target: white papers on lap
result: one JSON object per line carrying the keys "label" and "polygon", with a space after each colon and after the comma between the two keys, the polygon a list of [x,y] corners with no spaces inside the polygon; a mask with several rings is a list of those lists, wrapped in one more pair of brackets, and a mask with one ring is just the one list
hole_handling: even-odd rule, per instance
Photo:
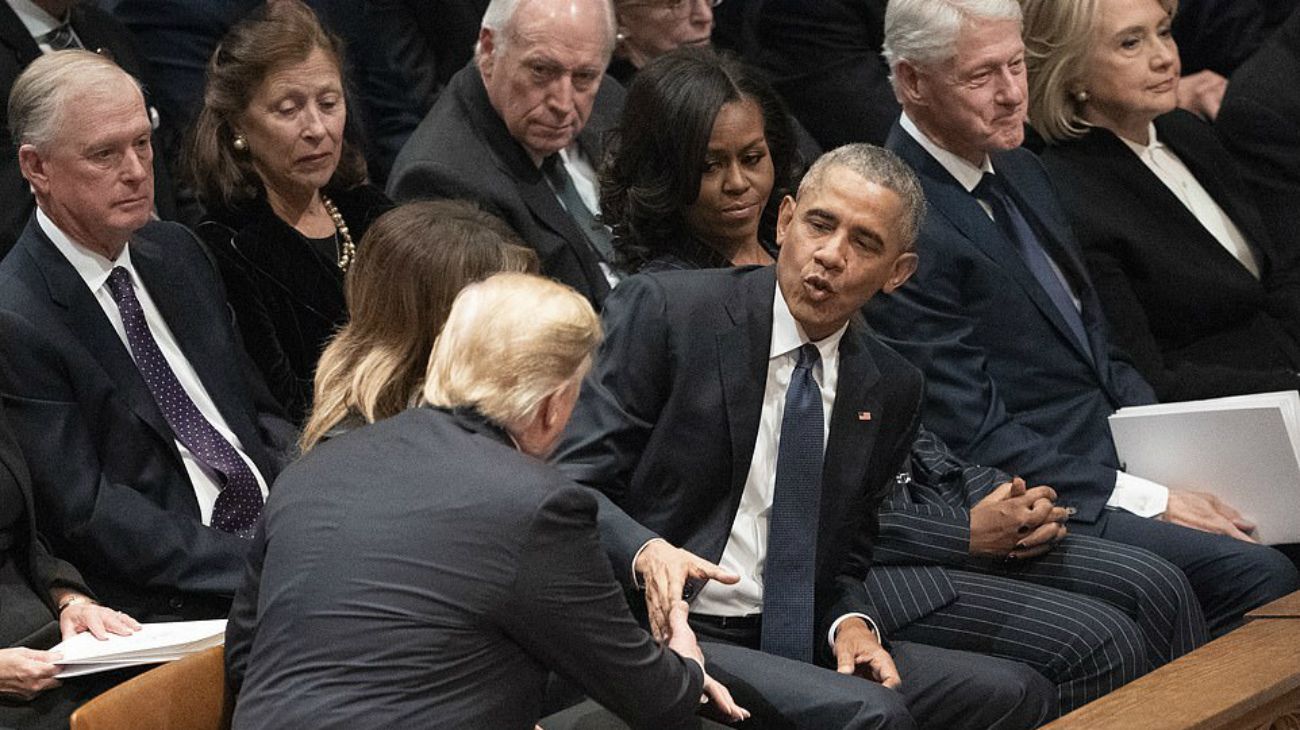
{"label": "white papers on lap", "polygon": [[1266,544],[1300,542],[1300,397],[1295,390],[1262,394],[1124,408],[1109,417],[1118,457],[1129,473],[1175,488],[1210,492],[1232,505],[1258,526],[1255,536]]}
{"label": "white papers on lap", "polygon": [[58,663],[64,667],[57,677],[61,678],[77,676],[137,665],[168,662],[224,643],[226,619],[200,621],[145,623],[139,631],[129,636],[109,635],[108,639],[101,641],[88,632],[83,632],[49,649],[64,655]]}

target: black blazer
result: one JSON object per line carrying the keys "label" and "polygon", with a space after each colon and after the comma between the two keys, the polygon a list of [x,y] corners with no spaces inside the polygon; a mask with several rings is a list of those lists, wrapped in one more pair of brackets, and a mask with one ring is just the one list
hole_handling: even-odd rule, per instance
{"label": "black blazer", "polygon": [[698,705],[703,678],[697,664],[659,646],[633,621],[599,546],[595,495],[566,481],[553,468],[514,449],[507,435],[470,413],[425,408],[412,409],[320,444],[283,474],[270,498],[227,629],[226,659],[231,686],[238,690],[234,728],[331,727],[421,727],[531,729],[540,714],[548,669],[560,673],[635,727],[666,728],[690,725]]}
{"label": "black blazer", "polygon": [[[34,217],[14,250],[0,265],[0,383],[0,394],[31,471],[39,527],[57,553],[75,562],[99,598],[143,621],[223,616],[240,577],[249,541],[202,525],[194,492],[169,428],[128,351],[85,283],[39,228]],[[269,484],[277,473],[294,437],[244,353],[233,328],[218,275],[193,234],[179,225],[153,222],[136,232],[130,241],[132,261],[176,339],[235,435]]]}
{"label": "black blazer", "polygon": [[1300,244],[1300,84],[1295,83],[1300,77],[1300,10],[1297,10],[1263,47],[1237,69],[1232,77],[1215,124],[1222,143],[1233,153],[1261,211],[1267,212],[1264,221],[1275,244],[1294,247]]}
{"label": "black blazer", "polygon": [[1117,344],[1127,352],[1163,401],[1176,401],[1297,388],[1300,380],[1293,372],[1300,364],[1300,263],[1286,246],[1273,246],[1249,191],[1210,126],[1188,112],[1176,111],[1156,119],[1157,137],[1175,153],[1242,232],[1254,252],[1263,276],[1258,280],[1214,238],[1176,197],[1116,135],[1099,127],[1080,138],[1046,148],[1042,158],[1082,246],[1085,259]]}
{"label": "black blazer", "polygon": [[917,243],[920,262],[917,273],[895,293],[878,295],[866,306],[867,316],[885,340],[926,373],[925,422],[965,460],[1023,475],[1028,482],[1053,484],[1063,505],[1077,507],[1077,521],[1095,522],[1113,489],[1118,463],[1106,418],[1119,407],[1154,402],[1154,394],[1140,375],[1112,351],[1103,315],[1077,254],[1077,245],[1041,164],[1033,154],[1020,148],[992,155],[992,163],[1044,243],[1078,287],[1088,339],[1085,351],[1015,249],[974,198],[900,126],[895,125],[887,145],[916,171],[929,205]]}
{"label": "black blazer", "polygon": [[[19,167],[17,151],[9,132],[7,102],[14,83],[22,71],[43,53],[8,3],[0,2],[0,258],[15,245],[36,205]],[[146,68],[137,52],[132,36],[113,16],[91,3],[77,2],[70,9],[70,24],[87,49],[108,55],[137,80],[147,83]],[[154,172],[155,176],[154,204],[160,216],[168,220],[174,216],[175,208],[170,172],[159,144],[155,142]],[[154,136],[169,134],[172,120],[163,119],[164,126]],[[146,104],[150,104],[150,96],[146,93]]]}
{"label": "black blazer", "polygon": [[[218,262],[229,302],[245,346],[272,393],[292,421],[300,424],[311,407],[315,369],[320,353],[348,316],[343,291],[344,276],[335,259],[327,259],[305,238],[277,216],[262,196],[233,211],[215,211],[195,229]],[[351,190],[325,192],[337,206],[361,255],[361,242],[372,221],[392,206],[379,189],[364,184]]]}
{"label": "black blazer", "polygon": [[[22,496],[24,519],[15,524],[11,537],[12,545],[8,558],[14,561],[18,573],[27,577],[30,588],[48,609],[48,621],[57,623],[57,608],[50,595],[51,588],[67,588],[86,594],[90,593],[81,576],[72,565],[53,556],[35,530],[35,513],[30,480],[25,461],[0,407],[0,478]],[[28,616],[18,617],[7,611],[0,611],[0,636],[12,633],[6,629],[22,624],[31,626],[33,617]]]}
{"label": "black blazer", "polygon": [[[635,275],[621,283],[609,300],[603,315],[606,337],[554,460],[566,476],[601,491],[613,504],[601,509],[602,535],[618,578],[630,583],[634,554],[647,541],[657,536],[713,562],[721,558],[732,527],[752,457],[761,412],[771,336],[774,266]],[[916,425],[922,382],[920,373],[870,335],[861,321],[853,321],[841,341],[838,387],[825,454],[815,579],[815,613],[820,632],[809,638],[823,662],[830,661],[825,639],[832,621],[850,611],[876,615],[863,586],[877,534],[877,512],[907,456]],[[857,417],[863,411],[873,414],[869,421]]]}
{"label": "black blazer", "polygon": [[[387,191],[395,201],[440,197],[473,199],[502,217],[538,253],[543,273],[579,290],[599,308],[610,288],[590,243],[563,208],[540,169],[532,161],[522,146],[512,138],[505,124],[490,103],[478,69],[472,62],[455,75],[399,154],[389,179]],[[601,160],[602,134],[617,123],[625,93],[613,79],[603,79],[590,116],[577,141],[594,165]]]}

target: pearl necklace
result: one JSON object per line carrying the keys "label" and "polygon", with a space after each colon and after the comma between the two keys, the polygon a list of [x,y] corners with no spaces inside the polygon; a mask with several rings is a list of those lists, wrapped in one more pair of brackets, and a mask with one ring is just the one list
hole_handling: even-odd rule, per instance
{"label": "pearl necklace", "polygon": [[333,202],[322,193],[321,201],[326,211],[332,220],[337,232],[343,241],[339,251],[337,265],[342,271],[346,272],[355,257],[355,246],[347,226],[340,212]]}

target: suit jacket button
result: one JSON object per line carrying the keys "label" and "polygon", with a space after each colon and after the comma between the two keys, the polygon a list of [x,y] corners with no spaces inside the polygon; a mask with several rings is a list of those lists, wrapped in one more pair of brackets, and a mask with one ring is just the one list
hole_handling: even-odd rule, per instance
{"label": "suit jacket button", "polygon": [[168,601],[168,605],[173,609],[179,610],[183,607],[184,601],[182,597],[178,596],[174,596]]}

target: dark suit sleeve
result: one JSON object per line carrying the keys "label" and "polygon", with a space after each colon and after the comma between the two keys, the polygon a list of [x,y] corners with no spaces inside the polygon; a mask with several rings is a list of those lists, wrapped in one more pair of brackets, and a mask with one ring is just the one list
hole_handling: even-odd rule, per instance
{"label": "dark suit sleeve", "polygon": [[584,386],[564,438],[554,457],[555,464],[570,479],[604,493],[599,512],[601,535],[620,580],[630,580],[633,558],[642,545],[658,536],[632,519],[618,505],[626,498],[630,480],[664,404],[669,378],[667,359],[668,337],[663,291],[656,282],[645,277],[632,277],[621,284],[605,305],[602,317],[606,337]]}
{"label": "dark suit sleeve", "polygon": [[[58,350],[44,331],[12,312],[0,311],[0,342],[22,343],[22,347],[6,347],[0,355],[0,387],[20,445],[29,462],[42,464],[33,484],[38,514],[49,535],[68,547],[68,558],[88,571],[118,575],[136,586],[229,596],[236,590],[248,542],[230,534],[203,526],[195,516],[162,507],[113,474],[106,472],[98,459],[98,447],[131,450],[133,434],[96,433],[79,401],[77,378],[66,371]],[[175,489],[192,490],[187,480]],[[131,455],[125,454],[122,461],[131,463]]]}
{"label": "dark suit sleeve", "polygon": [[595,525],[595,506],[589,491],[565,486],[552,492],[539,506],[528,529],[512,594],[513,600],[505,605],[499,618],[507,633],[543,664],[579,685],[588,695],[636,728],[672,728],[692,725],[703,686],[703,671],[696,663],[658,646],[630,615],[623,594],[603,556]]}

